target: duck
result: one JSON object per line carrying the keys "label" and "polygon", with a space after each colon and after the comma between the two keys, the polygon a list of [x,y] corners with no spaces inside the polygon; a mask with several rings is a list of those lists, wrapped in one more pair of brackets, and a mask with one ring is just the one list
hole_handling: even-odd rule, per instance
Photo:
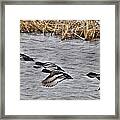
{"label": "duck", "polygon": [[35,65],[32,67],[37,68],[41,68],[42,67],[48,70],[52,71],[57,70],[65,72],[64,71],[62,68],[55,64],[50,62],[44,62],[46,63],[40,62],[35,62]]}
{"label": "duck", "polygon": [[26,61],[34,61],[34,59],[24,54],[20,53],[20,59]]}
{"label": "duck", "polygon": [[90,72],[85,75],[91,79],[94,78],[97,78],[97,80],[100,80],[100,74],[92,72]]}
{"label": "duck", "polygon": [[52,87],[56,85],[60,82],[66,79],[73,79],[71,76],[66,73],[56,70],[51,72],[50,70],[44,69],[43,68],[42,72],[51,73],[42,81],[42,85],[46,87]]}
{"label": "duck", "polygon": [[[88,72],[86,76],[91,79],[94,78],[98,78],[96,79],[100,81],[100,74],[92,72],[89,72],[89,74]],[[94,91],[99,91],[100,89],[100,88],[99,86],[97,90]]]}

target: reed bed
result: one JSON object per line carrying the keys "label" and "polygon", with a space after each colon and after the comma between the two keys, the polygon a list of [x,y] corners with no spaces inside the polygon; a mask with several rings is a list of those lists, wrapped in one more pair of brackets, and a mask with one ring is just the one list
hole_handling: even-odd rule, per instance
{"label": "reed bed", "polygon": [[23,33],[40,33],[44,35],[48,34],[48,32],[51,36],[54,35],[60,37],[61,40],[72,39],[80,39],[92,41],[101,39],[100,38],[100,21],[98,20],[21,20],[20,23],[20,32]]}

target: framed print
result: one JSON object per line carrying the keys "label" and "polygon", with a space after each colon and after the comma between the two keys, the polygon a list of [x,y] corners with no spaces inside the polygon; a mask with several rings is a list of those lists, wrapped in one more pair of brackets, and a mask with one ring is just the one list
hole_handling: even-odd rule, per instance
{"label": "framed print", "polygon": [[120,8],[118,0],[110,1],[74,1],[70,0],[71,1],[6,1],[1,1],[1,67],[1,94],[0,105],[1,111],[0,115],[2,119],[119,119],[119,6]]}

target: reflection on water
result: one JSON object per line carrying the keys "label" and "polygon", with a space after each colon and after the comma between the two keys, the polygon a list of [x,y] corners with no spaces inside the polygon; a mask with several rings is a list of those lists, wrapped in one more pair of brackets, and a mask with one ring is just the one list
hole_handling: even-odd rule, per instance
{"label": "reflection on water", "polygon": [[43,73],[42,74],[41,69],[37,69],[33,68],[34,62],[32,61],[27,62],[25,61],[20,61],[20,99],[25,100],[39,99],[42,100],[73,100],[89,100],[100,99],[100,95],[99,91],[96,90],[98,89],[100,82],[96,79],[89,79],[84,76],[88,73],[92,71],[93,72],[100,73],[100,41],[96,41],[92,42],[75,39],[76,40],[71,40],[61,41],[60,39],[53,36],[45,36],[38,34],[35,35],[26,33],[21,33],[20,40],[20,49],[21,53],[28,55],[33,58],[37,61],[48,62],[46,61],[52,62],[60,66],[61,67],[69,74],[74,78],[72,79],[66,80],[59,83],[55,86],[51,88],[44,87],[41,85],[41,81],[48,75],[47,73]]}

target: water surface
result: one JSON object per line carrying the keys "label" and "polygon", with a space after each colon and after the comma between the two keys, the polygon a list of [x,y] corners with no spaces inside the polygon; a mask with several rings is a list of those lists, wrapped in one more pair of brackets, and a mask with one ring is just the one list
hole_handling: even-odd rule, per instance
{"label": "water surface", "polygon": [[32,66],[36,63],[31,61],[28,62],[24,61],[20,61],[20,99],[23,100],[32,100],[36,99],[45,100],[91,100],[100,99],[100,91],[96,91],[99,87],[100,82],[96,79],[92,79],[92,80],[85,77],[85,75],[89,72],[93,72],[100,73],[100,41],[88,42],[90,41],[85,41],[78,39],[77,39],[62,41],[58,38],[50,35],[44,36],[40,34],[21,33],[20,36],[20,52],[30,56],[31,57],[35,59],[35,61],[49,62],[53,62],[61,67],[69,74],[74,78],[72,79],[67,79],[59,83],[55,86],[51,88],[44,87],[41,85],[41,81],[46,78],[48,74],[44,73],[41,72],[41,69],[36,69]]}

